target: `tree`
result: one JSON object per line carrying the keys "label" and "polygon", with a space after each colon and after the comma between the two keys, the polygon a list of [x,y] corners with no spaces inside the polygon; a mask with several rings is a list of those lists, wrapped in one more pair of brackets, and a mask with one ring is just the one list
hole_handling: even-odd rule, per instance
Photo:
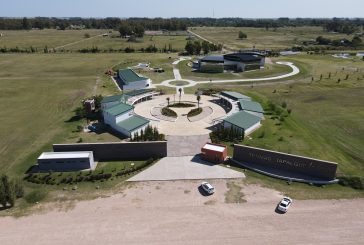
{"label": "tree", "polygon": [[199,109],[200,99],[201,101],[201,96],[199,95],[197,95],[198,107]]}
{"label": "tree", "polygon": [[360,37],[356,36],[352,39],[352,45],[355,47],[357,47],[361,45],[362,43],[362,39]]}
{"label": "tree", "polygon": [[180,88],[178,89],[179,93],[179,103],[181,103],[181,102],[182,88]]}
{"label": "tree", "polygon": [[169,108],[170,98],[170,97],[168,97],[166,98],[168,106]]}
{"label": "tree", "polygon": [[185,48],[186,52],[190,55],[193,55],[195,53],[195,49],[194,44],[190,41],[189,40],[186,44]]}
{"label": "tree", "polygon": [[203,41],[202,44],[202,48],[203,52],[205,55],[209,53],[210,51],[210,43],[206,42],[208,41]]}
{"label": "tree", "polygon": [[132,34],[132,30],[131,26],[127,23],[125,22],[121,22],[120,26],[119,27],[119,32],[121,37],[124,37]]}
{"label": "tree", "polygon": [[22,26],[24,30],[28,30],[32,28],[31,27],[27,18],[25,16],[22,21]]}
{"label": "tree", "polygon": [[195,49],[195,53],[193,54],[199,55],[201,52],[202,47],[200,42],[199,41],[195,41],[194,43]]}
{"label": "tree", "polygon": [[246,39],[247,38],[247,34],[243,33],[245,32],[240,31],[239,34],[239,39]]}
{"label": "tree", "polygon": [[134,27],[134,32],[136,36],[137,37],[142,38],[144,36],[145,30],[143,26],[142,25],[138,25]]}
{"label": "tree", "polygon": [[0,205],[3,205],[1,206],[6,207],[7,201],[6,192],[5,187],[2,181],[0,179]]}

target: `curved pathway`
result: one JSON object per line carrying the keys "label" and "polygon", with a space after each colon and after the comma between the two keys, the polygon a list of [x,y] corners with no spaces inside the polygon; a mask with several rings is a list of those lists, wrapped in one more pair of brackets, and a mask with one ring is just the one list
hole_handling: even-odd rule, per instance
{"label": "curved pathway", "polygon": [[[285,74],[277,76],[261,78],[241,79],[224,80],[200,81],[195,81],[186,79],[182,79],[182,78],[179,71],[175,66],[174,69],[175,79],[172,79],[164,81],[156,86],[164,86],[174,88],[184,88],[196,86],[198,84],[219,83],[239,83],[250,82],[267,81],[271,81],[278,80],[294,76],[300,73],[300,69],[292,63],[290,62],[276,62],[276,64],[288,66],[292,69],[292,72]],[[176,86],[169,83],[173,82],[173,81],[180,81],[184,81],[188,83],[187,85],[181,86]],[[180,61],[187,60],[183,58],[181,58],[173,63],[173,65],[177,65]]]}

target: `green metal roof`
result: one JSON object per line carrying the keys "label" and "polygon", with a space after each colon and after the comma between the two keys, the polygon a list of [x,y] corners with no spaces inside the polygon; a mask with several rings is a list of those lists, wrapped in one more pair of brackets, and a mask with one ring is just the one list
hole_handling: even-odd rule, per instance
{"label": "green metal roof", "polygon": [[134,70],[128,69],[120,69],[118,73],[118,77],[126,84],[127,84],[143,80],[145,80],[148,78],[142,77],[140,76],[133,71]]}
{"label": "green metal roof", "polygon": [[110,114],[114,116],[117,116],[129,111],[133,109],[134,107],[130,105],[124,103],[120,103],[110,108],[105,110],[108,114]]}
{"label": "green metal roof", "polygon": [[126,101],[129,97],[130,96],[123,94],[118,94],[120,95],[115,95],[102,98],[104,99],[100,102],[103,103],[119,102]]}
{"label": "green metal roof", "polygon": [[236,126],[245,130],[248,129],[254,125],[261,121],[261,118],[251,114],[244,111],[240,111],[225,119],[223,120],[225,121]]}
{"label": "green metal roof", "polygon": [[260,103],[252,101],[249,101],[241,99],[239,101],[241,109],[243,110],[255,112],[262,113],[264,113],[264,111]]}
{"label": "green metal roof", "polygon": [[226,91],[222,91],[221,94],[221,95],[226,96],[234,100],[238,100],[242,99],[247,100],[251,100],[251,98],[245,95],[241,94],[237,92]]}
{"label": "green metal roof", "polygon": [[122,128],[129,132],[130,133],[135,130],[139,128],[144,126],[149,123],[149,120],[146,119],[139,116],[133,116],[125,120],[118,123],[117,125]]}

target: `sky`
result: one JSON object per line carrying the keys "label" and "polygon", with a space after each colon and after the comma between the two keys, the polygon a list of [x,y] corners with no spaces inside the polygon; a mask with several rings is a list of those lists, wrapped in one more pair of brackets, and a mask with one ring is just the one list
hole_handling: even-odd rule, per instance
{"label": "sky", "polygon": [[117,17],[125,18],[130,17],[161,17],[165,18],[174,17],[215,17],[219,18],[226,17],[259,18],[270,18],[287,17],[291,18],[300,17],[320,17],[324,18],[341,17],[364,17],[364,0],[255,0],[148,0],[42,0],[0,0],[0,17],[34,17],[38,16],[47,17]]}

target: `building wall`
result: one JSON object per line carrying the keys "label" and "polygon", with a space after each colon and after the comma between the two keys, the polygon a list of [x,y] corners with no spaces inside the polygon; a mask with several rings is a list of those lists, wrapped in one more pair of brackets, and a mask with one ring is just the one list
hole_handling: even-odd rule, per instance
{"label": "building wall", "polygon": [[80,151],[93,151],[94,158],[99,161],[117,161],[142,160],[146,160],[150,158],[162,158],[167,156],[167,141],[158,141],[156,142],[130,142],[126,143],[122,142],[114,143],[106,143],[84,144],[57,144],[53,145],[53,149],[55,152]]}
{"label": "building wall", "polygon": [[38,159],[38,166],[41,171],[53,171],[60,172],[75,171],[79,171],[89,169],[95,169],[96,167],[92,153],[89,158],[80,158],[74,159],[76,158],[69,159],[65,158],[53,159]]}
{"label": "building wall", "polygon": [[239,145],[234,145],[234,152],[233,159],[239,162],[245,163],[255,164],[258,166],[262,166],[275,169],[287,171],[291,171],[293,173],[298,173],[322,179],[323,180],[334,180],[336,176],[337,167],[336,163],[315,159],[308,158],[301,156],[292,155],[279,152],[270,151],[262,149]]}
{"label": "building wall", "polygon": [[144,89],[150,87],[152,82],[151,79],[146,79],[148,80],[143,80],[135,82],[130,83],[127,85],[125,85],[123,86],[123,90],[133,90]]}
{"label": "building wall", "polygon": [[[258,123],[257,123],[249,128],[245,129],[245,136],[247,136],[252,133],[256,130],[260,128],[261,124],[259,121]],[[232,127],[238,129],[241,133],[243,130],[243,129],[234,125],[233,125],[228,122],[224,121],[223,124],[225,129],[230,129]]]}
{"label": "building wall", "polygon": [[105,111],[103,111],[104,123],[109,125],[114,128],[116,128],[118,123],[125,120],[129,118],[133,115],[133,110],[131,110],[123,114],[116,116],[110,114]]}

